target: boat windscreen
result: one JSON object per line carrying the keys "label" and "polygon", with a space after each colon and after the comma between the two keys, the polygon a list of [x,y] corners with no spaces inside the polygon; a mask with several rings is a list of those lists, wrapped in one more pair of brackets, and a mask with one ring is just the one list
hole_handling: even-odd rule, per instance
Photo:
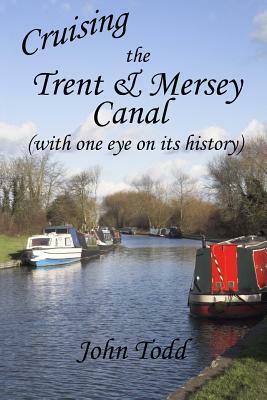
{"label": "boat windscreen", "polygon": [[44,246],[49,246],[50,240],[49,238],[38,237],[36,238],[32,238],[31,241],[31,247]]}
{"label": "boat windscreen", "polygon": [[64,234],[68,233],[68,227],[47,227],[49,228],[45,228],[45,233],[52,233],[54,232],[58,234]]}

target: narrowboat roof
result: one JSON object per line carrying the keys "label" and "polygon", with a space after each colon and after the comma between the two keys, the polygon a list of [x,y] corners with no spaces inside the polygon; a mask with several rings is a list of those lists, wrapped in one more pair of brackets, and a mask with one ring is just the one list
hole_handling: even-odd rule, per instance
{"label": "narrowboat roof", "polygon": [[257,247],[261,248],[263,247],[267,247],[267,241],[265,236],[249,235],[251,236],[243,236],[231,239],[222,242],[216,243],[221,245],[234,244],[238,247],[253,248]]}

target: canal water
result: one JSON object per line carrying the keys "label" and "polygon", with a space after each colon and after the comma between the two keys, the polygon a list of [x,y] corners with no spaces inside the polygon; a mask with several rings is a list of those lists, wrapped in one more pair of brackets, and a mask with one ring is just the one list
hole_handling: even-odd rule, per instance
{"label": "canal water", "polygon": [[[130,400],[152,400],[163,399],[188,379],[196,374],[227,348],[235,343],[248,330],[248,322],[214,322],[197,320],[189,316],[187,298],[193,271],[196,247],[201,244],[195,241],[135,236],[124,236],[122,245],[113,251],[86,263],[78,263],[63,267],[42,269],[24,268],[0,270],[0,400],[58,399],[89,400],[123,399]],[[165,348],[177,337],[170,355],[174,358],[164,360],[161,356]],[[109,338],[114,348],[113,353],[107,351],[104,358],[104,348]],[[144,354],[140,343],[136,351],[137,343],[149,340]],[[84,362],[76,362],[83,359],[88,342],[91,342]],[[118,346],[127,347],[126,351],[116,352]],[[175,352],[187,341],[186,347],[180,348],[175,359]]]}

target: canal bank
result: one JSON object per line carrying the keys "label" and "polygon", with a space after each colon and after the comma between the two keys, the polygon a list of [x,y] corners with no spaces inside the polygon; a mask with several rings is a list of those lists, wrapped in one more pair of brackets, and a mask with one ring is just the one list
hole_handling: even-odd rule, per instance
{"label": "canal bank", "polygon": [[213,360],[210,366],[202,370],[200,374],[192,378],[184,385],[168,396],[167,400],[211,400],[215,399],[222,400],[233,399],[238,400],[245,399],[252,399],[263,400],[267,398],[267,389],[265,384],[267,371],[267,316],[256,325],[250,329],[248,333],[233,346],[220,356]]}
{"label": "canal bank", "polygon": [[14,236],[0,235],[0,269],[4,269],[9,268],[18,267],[21,265],[20,256],[21,251],[26,247],[27,236]]}
{"label": "canal bank", "polygon": [[11,268],[20,267],[21,265],[21,261],[19,260],[7,260],[9,261],[0,262],[0,270],[2,269]]}

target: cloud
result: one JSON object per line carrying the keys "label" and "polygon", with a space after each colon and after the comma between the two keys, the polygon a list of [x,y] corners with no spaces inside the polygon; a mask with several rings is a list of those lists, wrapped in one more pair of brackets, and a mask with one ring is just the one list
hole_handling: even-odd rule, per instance
{"label": "cloud", "polygon": [[152,140],[153,135],[153,131],[151,127],[147,126],[142,127],[138,126],[136,127],[132,127],[125,130],[123,132],[120,136],[119,139],[122,140],[135,140],[137,141],[143,139],[148,139],[149,134],[150,135]]}
{"label": "cloud", "polygon": [[[101,108],[98,114],[98,120],[104,123],[111,121],[107,126],[100,127],[95,124],[94,117],[94,113],[90,113],[86,120],[73,132],[73,136],[77,141],[82,140],[103,140],[107,139],[110,140],[114,139],[115,140],[126,141],[130,140],[135,143],[141,139],[148,139],[148,135],[153,135],[151,134],[152,130],[151,127],[147,127],[143,128],[139,127],[131,127],[127,129],[124,129],[120,126],[112,124],[112,118],[113,116],[112,111],[104,108]],[[115,131],[115,137],[110,137],[109,135],[111,131]],[[112,151],[108,151],[108,155],[112,155]],[[122,153],[125,151],[124,149],[120,152]],[[153,137],[151,140],[155,138]]]}
{"label": "cloud", "polygon": [[199,192],[206,188],[207,182],[206,180],[208,176],[208,169],[207,165],[203,164],[193,164],[189,161],[184,159],[178,158],[180,159],[165,161],[167,162],[161,162],[148,169],[144,170],[141,172],[129,175],[125,178],[125,182],[128,184],[130,189],[132,189],[131,182],[140,179],[142,175],[147,175],[154,180],[158,180],[165,185],[172,187],[174,180],[174,174],[175,170],[181,171],[187,175],[193,180],[196,192]]}
{"label": "cloud", "polygon": [[208,174],[208,169],[206,165],[201,164],[197,164],[195,165],[194,165],[189,169],[188,174],[193,178],[202,178],[207,176]]}
{"label": "cloud", "polygon": [[[154,167],[155,171],[157,170],[161,170],[162,172],[162,176],[158,175],[160,180],[161,179],[168,180],[173,178],[173,173],[177,170],[183,172],[193,178],[204,178],[208,173],[207,166],[203,164],[193,164],[191,163],[187,160],[179,158],[180,159],[172,160],[168,160],[170,161],[160,163],[158,166]],[[152,174],[153,176],[153,172],[151,170]]]}
{"label": "cloud", "polygon": [[[245,135],[248,138],[253,138],[259,136],[264,136],[264,138],[267,134],[267,125],[262,122],[261,122],[256,119],[252,119],[248,124],[246,128],[239,134],[236,135],[241,138],[241,133]],[[217,140],[221,140],[230,139],[226,130],[220,127],[216,126],[212,126],[198,131],[199,135],[204,139],[209,139],[211,138],[216,141]]]}
{"label": "cloud", "polygon": [[178,159],[161,162],[160,162],[149,168],[133,174],[128,174],[125,179],[125,183],[129,184],[135,180],[139,180],[142,175],[147,175],[154,180],[160,180],[164,181],[169,179],[172,175],[172,172],[177,169],[181,169],[182,170],[188,163],[189,162],[185,160],[180,158],[176,158]]}
{"label": "cloud", "polygon": [[67,179],[71,178],[76,175],[80,174],[84,169],[81,167],[77,167],[71,166],[71,169],[66,169],[65,176]]}
{"label": "cloud", "polygon": [[254,17],[253,22],[255,26],[256,30],[252,33],[252,38],[260,42],[267,43],[267,10],[264,11],[264,12]]}
{"label": "cloud", "polygon": [[114,183],[115,182],[101,180],[98,189],[98,195],[99,197],[103,197],[120,191],[126,191],[132,189],[130,185],[126,183],[122,182]]}
{"label": "cloud", "polygon": [[[165,176],[171,174],[176,170],[179,169],[183,169],[188,163],[189,162],[184,159],[180,158],[178,158],[174,160],[170,160],[160,163],[159,167],[164,177]],[[156,171],[155,172],[156,174]]]}
{"label": "cloud", "polygon": [[[109,131],[113,128],[114,128],[113,124],[111,123],[104,127],[99,127],[95,124],[94,119],[94,113],[90,113],[88,117],[80,126],[74,133],[74,137],[75,136],[77,140],[88,140],[92,139],[99,140],[103,139]],[[100,122],[101,121],[103,121],[107,122],[107,121],[112,119],[112,112],[109,110],[101,108],[100,112],[98,114]]]}
{"label": "cloud", "polygon": [[0,151],[1,153],[13,151],[20,146],[21,146],[35,134],[36,134],[36,125],[32,122],[26,122],[19,125],[11,124],[3,122],[0,122],[0,138],[1,142]]}
{"label": "cloud", "polygon": [[266,137],[267,139],[267,125],[255,119],[251,120],[248,125],[242,133],[244,134],[246,138],[254,138],[259,136]]}
{"label": "cloud", "polygon": [[226,132],[223,128],[216,126],[211,126],[207,128],[205,128],[199,131],[199,135],[204,139],[209,139],[220,140],[226,137]]}

